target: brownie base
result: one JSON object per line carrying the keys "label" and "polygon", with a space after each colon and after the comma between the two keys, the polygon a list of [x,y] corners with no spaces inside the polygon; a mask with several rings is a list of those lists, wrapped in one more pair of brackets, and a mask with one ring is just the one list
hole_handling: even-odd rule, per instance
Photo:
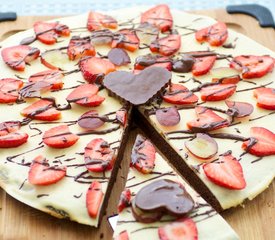
{"label": "brownie base", "polygon": [[128,111],[128,123],[124,130],[121,142],[120,143],[120,148],[119,146],[117,157],[113,167],[112,171],[106,191],[103,203],[102,204],[101,210],[99,214],[99,219],[98,223],[99,223],[97,227],[99,227],[102,221],[101,221],[103,217],[106,213],[106,210],[111,193],[118,174],[119,167],[122,161],[124,154],[131,126],[132,111],[132,107],[130,107]]}
{"label": "brownie base", "polygon": [[154,127],[144,115],[140,113],[138,109],[134,108],[133,111],[133,119],[135,122],[143,131],[164,155],[169,161],[175,170],[177,172],[206,200],[218,213],[224,210],[217,199],[213,194],[203,182],[197,175],[194,170],[189,167],[182,158],[172,147],[167,141]]}

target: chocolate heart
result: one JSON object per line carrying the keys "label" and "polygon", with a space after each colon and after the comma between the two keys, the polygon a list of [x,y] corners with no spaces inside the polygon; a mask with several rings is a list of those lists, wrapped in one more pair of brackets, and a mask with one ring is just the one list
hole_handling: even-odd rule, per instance
{"label": "chocolate heart", "polygon": [[164,68],[158,67],[149,67],[139,73],[140,74],[134,75],[133,73],[124,71],[118,71],[110,73],[104,78],[103,84],[106,88],[118,96],[127,101],[135,105],[139,105],[145,103],[155,95],[163,88],[165,87],[171,78],[172,74]]}
{"label": "chocolate heart", "polygon": [[162,179],[153,182],[139,190],[135,198],[135,205],[141,210],[145,212],[151,212],[160,211],[176,216],[182,216],[191,211],[194,207],[194,202],[192,198],[181,184],[168,179]]}

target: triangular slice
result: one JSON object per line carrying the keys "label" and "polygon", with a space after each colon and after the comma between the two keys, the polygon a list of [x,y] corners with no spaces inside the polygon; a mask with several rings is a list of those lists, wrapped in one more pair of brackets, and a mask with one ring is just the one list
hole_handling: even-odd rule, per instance
{"label": "triangular slice", "polygon": [[[125,189],[120,199],[120,211],[117,224],[114,234],[114,240],[132,240],[145,239],[149,240],[184,239],[194,239],[209,240],[216,236],[216,239],[225,240],[232,239],[239,239],[234,231],[216,211],[197,193],[188,184],[184,179],[179,176],[159,153],[152,154],[152,148],[155,149],[151,142],[143,136],[138,135],[132,151],[131,161],[142,161],[146,164],[152,165],[152,157],[154,154],[154,167],[150,173],[144,173],[134,165],[130,167],[126,184]],[[129,202],[129,191],[131,194],[131,199]]]}

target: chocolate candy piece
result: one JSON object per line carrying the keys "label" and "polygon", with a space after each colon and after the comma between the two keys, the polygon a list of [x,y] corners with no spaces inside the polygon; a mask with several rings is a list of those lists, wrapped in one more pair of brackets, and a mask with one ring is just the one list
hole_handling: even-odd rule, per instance
{"label": "chocolate candy piece", "polygon": [[177,125],[180,121],[180,115],[176,107],[169,107],[167,108],[161,108],[156,110],[156,117],[159,123],[164,126],[172,126]]}
{"label": "chocolate candy piece", "polygon": [[153,182],[144,187],[140,190],[138,192],[135,198],[135,203],[136,207],[145,212],[156,212],[160,211],[161,212],[170,214],[179,217],[184,215],[191,211],[194,207],[194,202],[191,196],[187,192],[184,187],[184,186],[177,182],[167,179],[162,179]]}
{"label": "chocolate candy piece", "polygon": [[114,64],[118,66],[122,66],[131,63],[131,62],[130,58],[128,54],[124,49],[118,48],[114,48],[110,50],[108,54],[108,59]]}
{"label": "chocolate candy piece", "polygon": [[167,70],[163,68],[157,67],[149,67],[139,73],[139,74],[135,75],[132,73],[124,71],[118,71],[110,73],[104,78],[103,84],[106,88],[118,96],[127,101],[135,105],[145,104],[146,102],[159,92],[162,88],[166,86],[171,78],[171,73]]}

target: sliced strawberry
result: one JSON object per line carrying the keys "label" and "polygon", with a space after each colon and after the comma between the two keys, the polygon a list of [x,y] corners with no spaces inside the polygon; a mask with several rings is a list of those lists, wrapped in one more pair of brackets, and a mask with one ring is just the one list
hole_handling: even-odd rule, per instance
{"label": "sliced strawberry", "polygon": [[273,57],[268,56],[264,56],[246,55],[239,55],[241,56],[234,57],[230,64],[230,67],[234,68],[237,70],[242,71],[242,77],[246,79],[257,78],[258,78],[262,77],[268,73],[273,71],[275,61]]}
{"label": "sliced strawberry", "polygon": [[206,28],[199,30],[195,33],[195,37],[198,42],[210,42],[208,43],[212,46],[221,46],[226,40],[228,36],[227,26],[222,22],[217,22],[217,23]]}
{"label": "sliced strawberry", "polygon": [[218,115],[213,111],[209,109],[204,107],[198,106],[199,107],[195,107],[195,110],[198,118],[187,123],[188,128],[192,130],[194,132],[205,132],[214,130],[225,127],[229,125],[229,121],[223,118]]}
{"label": "sliced strawberry", "polygon": [[126,109],[123,108],[119,109],[116,113],[116,120],[124,127],[126,127],[127,126],[128,114]]}
{"label": "sliced strawberry", "polygon": [[89,216],[92,218],[97,218],[98,214],[103,198],[104,194],[102,191],[101,183],[97,181],[93,181],[95,182],[92,182],[86,194],[86,205],[88,212]]}
{"label": "sliced strawberry", "polygon": [[130,189],[124,189],[124,190],[121,194],[120,199],[118,205],[118,211],[119,213],[123,211],[125,208],[130,206],[131,204],[131,193]]}
{"label": "sliced strawberry", "polygon": [[165,68],[170,71],[172,70],[172,63],[170,59],[170,58],[157,55],[147,54],[149,55],[140,56],[136,58],[136,61],[134,67],[137,70],[142,70],[146,68],[147,67],[153,66],[156,67],[161,67]]}
{"label": "sliced strawberry", "polygon": [[13,132],[15,132],[19,130],[21,126],[21,122],[17,121],[6,121],[8,122],[4,122],[0,123],[0,136],[3,136]]}
{"label": "sliced strawberry", "polygon": [[62,125],[55,127],[51,128],[45,132],[42,138],[44,143],[50,147],[57,148],[65,148],[69,147],[73,145],[78,141],[79,137],[76,135],[70,132],[70,130],[68,126],[66,125]]}
{"label": "sliced strawberry", "polygon": [[23,82],[20,80],[10,78],[0,79],[0,103],[14,103],[18,99],[19,93],[18,95],[18,90],[23,86]]}
{"label": "sliced strawberry", "polygon": [[196,225],[196,223],[190,218],[186,217],[165,225],[161,227],[159,227],[158,231],[159,239],[162,240],[185,240],[183,239],[190,240],[197,240],[198,238],[198,231]]}
{"label": "sliced strawberry", "polygon": [[56,110],[53,106],[53,102],[51,101],[41,99],[35,102],[29,106],[25,108],[21,111],[21,114],[25,117],[39,120],[48,121],[52,121],[60,119],[61,115],[60,111]]}
{"label": "sliced strawberry", "polygon": [[136,34],[135,30],[131,29],[122,29],[115,33],[112,43],[111,47],[114,48],[123,48],[127,50],[132,52],[136,51],[139,47],[140,40]]}
{"label": "sliced strawberry", "polygon": [[196,60],[193,66],[192,71],[193,75],[196,76],[204,75],[204,74],[208,73],[213,66],[215,62],[217,57],[215,56],[207,56],[205,57],[199,57],[194,60]]}
{"label": "sliced strawberry", "polygon": [[82,84],[71,92],[67,97],[66,99],[69,103],[73,102],[79,105],[87,107],[94,107],[100,105],[105,99],[105,98],[95,94],[99,93],[98,92],[98,87],[94,84]]}
{"label": "sliced strawberry", "polygon": [[93,83],[97,81],[101,81],[105,75],[116,70],[115,65],[109,61],[109,60],[96,57],[88,57],[90,58],[85,58],[80,61],[79,66],[83,76],[86,81],[90,83]]}
{"label": "sliced strawberry", "polygon": [[28,134],[17,131],[15,131],[10,133],[9,133],[5,135],[0,136],[0,148],[10,148],[17,147],[21,145],[26,142],[27,142],[28,136]]}
{"label": "sliced strawberry", "polygon": [[19,46],[8,47],[3,49],[1,53],[3,59],[6,64],[13,69],[19,71],[24,71],[25,67],[25,64],[30,62],[34,60],[39,57],[40,51],[38,48],[31,47],[26,45],[17,45]]}
{"label": "sliced strawberry", "polygon": [[224,100],[228,98],[234,94],[237,86],[234,84],[214,84],[216,85],[212,85],[204,87],[200,90],[201,98],[202,101],[217,101]]}
{"label": "sliced strawberry", "polygon": [[211,162],[203,165],[203,169],[205,174],[208,178],[209,180],[218,185],[226,188],[231,189],[240,190],[245,188],[246,186],[246,182],[244,178],[242,167],[238,160],[230,154],[225,154],[227,155],[223,155],[216,161]]}
{"label": "sliced strawberry", "polygon": [[257,106],[261,108],[271,110],[275,110],[275,88],[258,88],[254,90],[254,95],[257,99]]}
{"label": "sliced strawberry", "polygon": [[89,31],[99,30],[103,27],[115,29],[118,25],[116,20],[112,17],[111,16],[102,14],[97,12],[91,11],[90,12],[88,16],[87,27]]}
{"label": "sliced strawberry", "polygon": [[66,174],[66,167],[64,166],[50,166],[47,159],[42,156],[43,155],[38,155],[32,162],[28,175],[28,180],[31,184],[38,185],[49,185],[57,182],[61,180]]}
{"label": "sliced strawberry", "polygon": [[123,230],[125,231],[120,232],[118,236],[114,238],[116,239],[113,240],[129,240],[129,238],[127,230]]}
{"label": "sliced strawberry", "polygon": [[151,52],[158,53],[165,56],[170,56],[174,54],[180,49],[181,45],[181,36],[177,34],[172,34],[165,37],[157,39],[150,44],[150,48]]}
{"label": "sliced strawberry", "polygon": [[172,85],[168,87],[164,93],[163,98],[164,101],[170,103],[182,105],[185,104],[193,104],[197,102],[198,101],[198,97],[190,91],[185,86],[178,84],[170,84]]}
{"label": "sliced strawberry", "polygon": [[58,70],[48,70],[40,72],[39,72],[30,76],[28,80],[30,82],[37,82],[42,81],[51,84],[51,89],[53,89],[57,90],[62,89],[63,85],[63,81],[62,80],[64,76],[62,72]]}
{"label": "sliced strawberry", "polygon": [[142,173],[147,174],[153,171],[155,165],[156,151],[156,150],[152,143],[147,139],[141,135],[139,133],[136,138],[135,143],[132,150],[131,159],[131,165],[135,167],[136,169]]}
{"label": "sliced strawberry", "polygon": [[37,39],[43,43],[50,45],[56,43],[58,36],[59,35],[55,32],[55,28],[57,24],[56,22],[52,23],[51,23],[39,21],[34,23],[34,31],[37,37]]}
{"label": "sliced strawberry", "polygon": [[67,51],[68,56],[70,60],[80,59],[81,57],[90,56],[95,56],[96,52],[94,47],[91,42],[90,37],[86,37],[82,38],[78,36],[73,36],[70,41],[69,44]]}
{"label": "sliced strawberry", "polygon": [[148,10],[141,15],[141,23],[145,23],[146,22],[151,24],[157,27],[163,32],[169,31],[172,27],[173,23],[173,18],[169,8],[168,5],[164,4],[160,4]]}
{"label": "sliced strawberry", "polygon": [[250,134],[251,136],[250,140],[243,142],[242,147],[244,149],[251,154],[258,156],[263,156],[274,155],[275,153],[275,134],[267,129],[262,127],[252,127],[250,130]]}
{"label": "sliced strawberry", "polygon": [[39,21],[34,23],[34,31],[38,40],[43,43],[46,44],[51,45],[57,42],[57,38],[60,36],[68,36],[70,35],[70,31],[67,25],[60,24],[57,22],[50,22],[52,23]]}
{"label": "sliced strawberry", "polygon": [[115,153],[114,151],[106,141],[101,138],[96,138],[91,141],[88,144],[85,148],[85,152],[84,157],[85,163],[88,170],[94,172],[104,172],[104,171],[112,169],[115,159]]}

